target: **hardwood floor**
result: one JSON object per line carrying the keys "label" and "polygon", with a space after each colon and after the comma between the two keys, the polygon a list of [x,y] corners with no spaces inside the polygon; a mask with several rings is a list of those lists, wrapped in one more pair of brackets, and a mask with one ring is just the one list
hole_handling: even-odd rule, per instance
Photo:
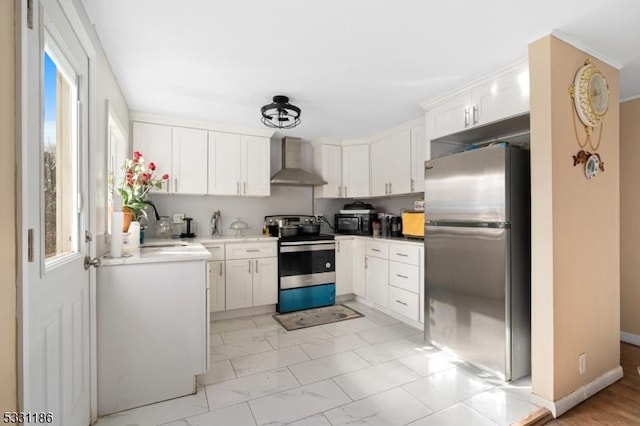
{"label": "hardwood floor", "polygon": [[625,343],[621,343],[621,363],[624,373],[623,378],[572,409],[558,418],[548,423],[548,425],[564,426],[603,425],[640,425],[640,347]]}

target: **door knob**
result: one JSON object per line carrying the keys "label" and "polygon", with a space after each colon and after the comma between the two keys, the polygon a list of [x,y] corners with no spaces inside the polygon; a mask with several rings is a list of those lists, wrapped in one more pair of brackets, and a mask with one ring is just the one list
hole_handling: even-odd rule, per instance
{"label": "door knob", "polygon": [[92,266],[96,268],[100,267],[101,262],[99,258],[97,257],[93,259],[92,260],[89,256],[85,256],[84,261],[84,269],[87,270]]}

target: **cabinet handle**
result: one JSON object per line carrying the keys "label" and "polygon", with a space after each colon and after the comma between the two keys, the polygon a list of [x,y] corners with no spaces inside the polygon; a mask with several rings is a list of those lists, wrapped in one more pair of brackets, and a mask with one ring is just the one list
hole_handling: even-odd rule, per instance
{"label": "cabinet handle", "polygon": [[389,193],[388,186],[390,184],[386,183],[385,184],[385,194],[387,195]]}
{"label": "cabinet handle", "polygon": [[407,257],[409,256],[405,253],[396,253],[397,256]]}
{"label": "cabinet handle", "polygon": [[338,242],[336,242],[336,252],[339,253],[340,251],[340,243]]}
{"label": "cabinet handle", "polygon": [[178,192],[178,178],[174,178],[174,192]]}
{"label": "cabinet handle", "polygon": [[411,192],[414,192],[414,179],[411,179],[410,182],[410,188]]}
{"label": "cabinet handle", "polygon": [[407,306],[408,306],[408,304],[399,300],[396,300],[394,301],[402,305]]}
{"label": "cabinet handle", "polygon": [[247,192],[246,187],[247,185],[245,181],[243,184],[243,194],[247,195],[246,194]]}
{"label": "cabinet handle", "polygon": [[259,272],[258,261],[256,258],[255,265],[256,265],[255,268],[255,273],[258,274]]}
{"label": "cabinet handle", "polygon": [[348,197],[348,191],[347,186],[344,186],[344,193],[345,197]]}
{"label": "cabinet handle", "polygon": [[252,267],[251,269],[252,263],[250,259],[248,262],[248,274],[251,274],[251,271]]}
{"label": "cabinet handle", "polygon": [[237,195],[240,195],[240,183],[238,180],[237,185]]}
{"label": "cabinet handle", "polygon": [[392,194],[392,184],[390,181],[389,186],[389,194]]}
{"label": "cabinet handle", "polygon": [[377,252],[380,253],[381,251],[380,249],[372,248],[371,247],[371,251]]}
{"label": "cabinet handle", "polygon": [[246,252],[260,252],[260,250],[258,249],[247,249]]}
{"label": "cabinet handle", "polygon": [[341,197],[342,197],[342,186],[339,186],[338,189],[338,196]]}
{"label": "cabinet handle", "polygon": [[466,128],[469,126],[470,122],[470,113],[469,108],[465,108],[464,111],[464,127]]}
{"label": "cabinet handle", "polygon": [[368,267],[368,259],[369,258],[365,257],[365,269],[369,268]]}
{"label": "cabinet handle", "polygon": [[479,113],[478,108],[477,106],[473,106],[473,123],[474,125],[478,124],[478,115],[479,117],[478,111]]}
{"label": "cabinet handle", "polygon": [[222,262],[220,262],[219,265],[219,276],[222,276]]}
{"label": "cabinet handle", "polygon": [[404,275],[398,274],[396,274],[396,276],[404,279],[408,279],[408,277]]}

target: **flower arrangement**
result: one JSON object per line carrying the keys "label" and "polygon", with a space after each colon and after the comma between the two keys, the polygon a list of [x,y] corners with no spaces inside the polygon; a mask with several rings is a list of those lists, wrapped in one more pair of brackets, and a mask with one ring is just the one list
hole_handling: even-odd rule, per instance
{"label": "flower arrangement", "polygon": [[146,217],[145,207],[148,194],[152,188],[161,189],[163,184],[169,179],[169,175],[165,174],[159,178],[154,176],[156,168],[155,163],[149,162],[146,166],[142,152],[134,151],[133,155],[133,159],[126,159],[123,167],[124,177],[118,191],[122,199],[122,207],[130,210],[133,214],[133,219],[137,220],[141,217]]}

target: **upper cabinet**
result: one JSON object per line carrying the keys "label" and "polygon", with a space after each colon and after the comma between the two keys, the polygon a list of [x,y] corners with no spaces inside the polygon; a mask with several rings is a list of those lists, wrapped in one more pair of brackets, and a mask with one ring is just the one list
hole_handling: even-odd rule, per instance
{"label": "upper cabinet", "polygon": [[328,183],[316,188],[316,196],[323,198],[338,198],[343,197],[342,182],[342,147],[339,145],[324,143],[319,145],[314,146],[313,152],[314,168],[314,172],[322,177]]}
{"label": "upper cabinet", "polygon": [[156,172],[161,175],[167,173],[171,177],[161,192],[177,194],[252,196],[270,196],[270,136],[273,132],[256,131],[252,134],[242,133],[242,129],[229,128],[224,131],[214,131],[205,123],[177,119],[159,118],[145,114],[132,113],[133,143],[134,149],[142,152],[147,161],[153,161],[157,166]]}
{"label": "upper cabinet", "polygon": [[206,130],[174,127],[172,141],[172,168],[173,176],[171,177],[173,185],[172,192],[179,194],[204,194],[207,190],[207,168],[208,164],[207,159],[208,145],[207,134]]}
{"label": "upper cabinet", "polygon": [[336,142],[331,143],[321,143],[314,146],[314,171],[325,180],[327,184],[316,188],[316,196],[323,198],[343,198],[366,197],[370,196],[369,181],[369,144],[342,145],[343,142]]}
{"label": "upper cabinet", "polygon": [[406,194],[411,192],[411,129],[407,128],[387,135],[371,144],[371,191],[373,196]]}
{"label": "upper cabinet", "polygon": [[[154,162],[157,166],[156,173],[160,176],[167,174],[171,177],[173,176],[172,167],[172,127],[163,125],[138,122],[133,122],[133,149],[142,153],[146,162]],[[171,179],[160,191],[165,192],[171,192]]]}
{"label": "upper cabinet", "polygon": [[424,192],[424,162],[430,159],[430,141],[427,140],[425,126],[424,124],[418,124],[410,129],[411,135],[411,187],[410,192]]}
{"label": "upper cabinet", "polygon": [[270,195],[270,139],[265,137],[251,136],[209,131],[209,160],[208,193],[212,195],[265,196]]}
{"label": "upper cabinet", "polygon": [[468,129],[529,112],[529,82],[528,63],[523,60],[500,70],[487,77],[473,82],[461,88],[434,99],[421,103],[426,112],[426,118],[428,139],[431,140],[456,133]]}
{"label": "upper cabinet", "polygon": [[169,181],[163,187],[162,192],[188,194],[201,194],[206,193],[207,165],[207,134],[205,130],[176,127],[149,123],[133,122],[133,143],[134,149],[143,153],[146,163],[153,162],[157,165],[156,173],[160,176],[166,173],[170,176]]}
{"label": "upper cabinet", "polygon": [[366,197],[370,196],[370,181],[369,177],[370,171],[369,144],[360,144],[358,145],[347,145],[342,147],[342,183],[343,187],[342,194],[345,197]]}

